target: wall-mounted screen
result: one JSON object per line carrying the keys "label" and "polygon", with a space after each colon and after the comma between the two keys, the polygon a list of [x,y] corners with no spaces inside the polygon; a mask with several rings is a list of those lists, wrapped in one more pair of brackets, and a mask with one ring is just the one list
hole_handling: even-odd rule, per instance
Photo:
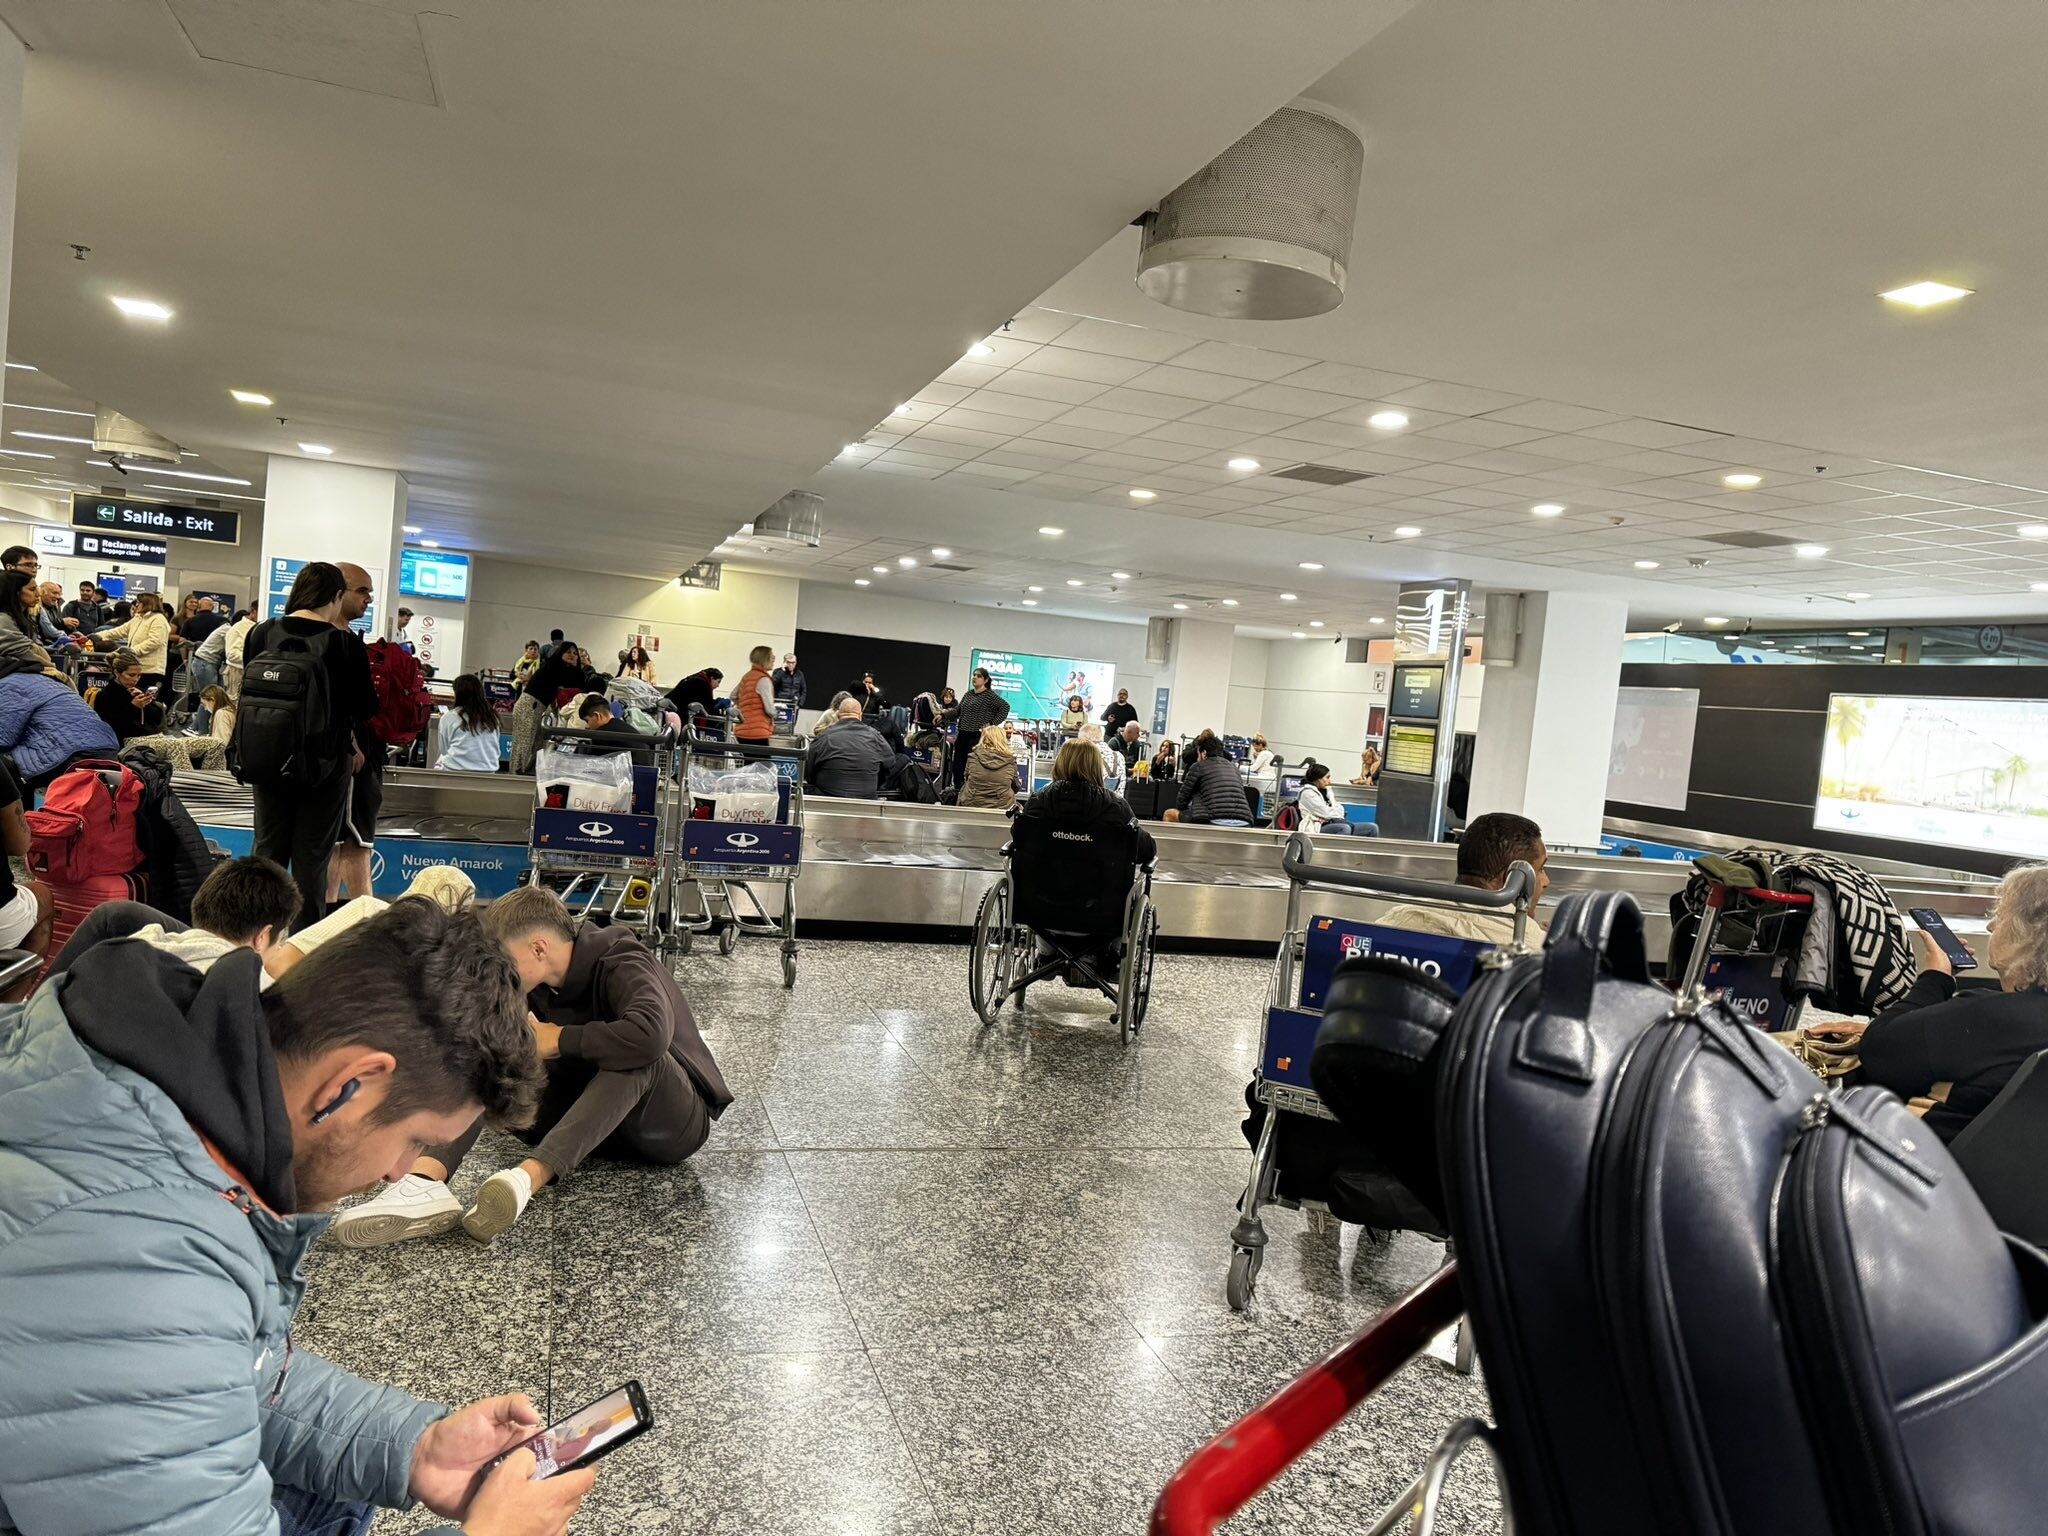
{"label": "wall-mounted screen", "polygon": [[465,602],[469,595],[470,559],[468,555],[406,547],[401,552],[399,596]]}
{"label": "wall-mounted screen", "polygon": [[1396,721],[1390,726],[1383,766],[1383,771],[1425,778],[1433,776],[1437,748],[1438,732],[1436,725]]}
{"label": "wall-mounted screen", "polygon": [[1683,810],[1687,805],[1699,699],[1698,689],[1623,687],[1619,691],[1611,748],[1606,798],[1613,801]]}
{"label": "wall-mounted screen", "polygon": [[2033,858],[2048,857],[2048,700],[1830,694],[1814,820],[1815,828],[1927,844],[1942,844]]}
{"label": "wall-mounted screen", "polygon": [[1115,668],[1113,663],[978,649],[971,652],[970,671],[985,667],[991,675],[991,689],[1007,699],[1015,716],[1027,720],[1057,719],[1065,710],[1069,699],[1079,694],[1086,717],[1094,721],[1115,697]]}
{"label": "wall-mounted screen", "polygon": [[1401,665],[1394,668],[1389,706],[1392,717],[1434,720],[1440,718],[1445,668],[1440,665]]}

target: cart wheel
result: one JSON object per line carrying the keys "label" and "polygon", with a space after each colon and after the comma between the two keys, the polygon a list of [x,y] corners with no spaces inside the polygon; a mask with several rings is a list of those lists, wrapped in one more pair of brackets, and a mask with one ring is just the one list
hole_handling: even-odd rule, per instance
{"label": "cart wheel", "polygon": [[1226,1293],[1228,1303],[1234,1311],[1243,1312],[1249,1307],[1263,1258],[1263,1250],[1238,1247],[1233,1253],[1227,1278]]}
{"label": "cart wheel", "polygon": [[687,956],[693,951],[695,932],[685,927],[679,931],[678,946],[680,954]]}
{"label": "cart wheel", "polygon": [[739,938],[738,926],[736,922],[721,928],[718,937],[718,951],[723,956],[730,956],[736,949]]}
{"label": "cart wheel", "polygon": [[1014,938],[1009,919],[1009,881],[1006,874],[985,892],[977,914],[970,956],[970,1000],[983,1024],[993,1024],[1006,1000]]}
{"label": "cart wheel", "polygon": [[782,964],[785,989],[794,989],[797,973],[797,958],[794,950],[784,950],[782,957]]}

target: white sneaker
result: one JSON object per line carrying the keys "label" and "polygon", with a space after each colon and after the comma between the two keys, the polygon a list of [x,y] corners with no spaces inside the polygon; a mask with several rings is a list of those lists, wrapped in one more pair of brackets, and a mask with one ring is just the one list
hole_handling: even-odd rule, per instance
{"label": "white sneaker", "polygon": [[444,1182],[411,1173],[375,1197],[340,1214],[331,1228],[337,1241],[353,1249],[382,1246],[449,1231],[462,1219],[462,1207]]}
{"label": "white sneaker", "polygon": [[462,1227],[474,1239],[487,1243],[511,1228],[526,1208],[533,1195],[532,1179],[523,1169],[516,1166],[491,1175],[478,1190],[475,1200],[461,1218]]}

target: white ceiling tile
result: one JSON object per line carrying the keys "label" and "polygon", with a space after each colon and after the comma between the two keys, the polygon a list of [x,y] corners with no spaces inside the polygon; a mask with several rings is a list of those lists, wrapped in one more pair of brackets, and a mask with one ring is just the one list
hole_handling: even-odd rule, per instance
{"label": "white ceiling tile", "polygon": [[1092,408],[1123,412],[1156,420],[1174,420],[1201,409],[1202,403],[1184,396],[1173,396],[1126,386],[1107,391],[1089,403]]}
{"label": "white ceiling tile", "polygon": [[[1549,478],[1573,486],[1615,487],[1632,486],[1640,480],[1640,476],[1633,472],[1617,469],[1609,464],[1578,464],[1548,472]],[[1635,500],[1645,499],[1636,495]]]}
{"label": "white ceiling tile", "polygon": [[1607,461],[1608,467],[1636,473],[1641,478],[1682,476],[1710,472],[1726,472],[1722,461],[1666,451],[1648,451],[1619,457]]}
{"label": "white ceiling tile", "polygon": [[1019,340],[1041,344],[1051,342],[1073,326],[1080,317],[1070,314],[1033,306],[1014,318],[1009,327],[999,333]]}
{"label": "white ceiling tile", "polygon": [[1465,418],[1454,413],[1431,411],[1411,406],[1394,407],[1381,399],[1350,405],[1324,414],[1324,419],[1352,425],[1369,426],[1371,417],[1389,410],[1398,410],[1409,419],[1403,428],[1373,428],[1391,440]]}
{"label": "white ceiling tile", "polygon": [[962,361],[967,361],[1002,368],[1015,367],[1038,350],[1037,345],[1017,338],[998,334],[989,336],[982,344],[990,349],[990,355],[963,357]]}
{"label": "white ceiling tile", "polygon": [[1505,409],[1523,402],[1527,397],[1452,383],[1427,382],[1386,396],[1396,405],[1412,405],[1456,415],[1474,416]]}
{"label": "white ceiling tile", "polygon": [[[1056,346],[1043,347],[1020,365],[1020,371],[1081,380],[1107,385],[1123,384],[1146,368],[1145,362]],[[981,385],[990,381],[986,378],[954,381]],[[973,365],[958,365],[944,376],[950,379],[959,367]]]}
{"label": "white ceiling tile", "polygon": [[1091,449],[1113,448],[1132,435],[1127,432],[1082,427],[1060,422],[1050,422],[1035,427],[1025,436],[1030,439],[1069,444]]}
{"label": "white ceiling tile", "polygon": [[1342,395],[1375,402],[1396,391],[1413,388],[1427,381],[1418,377],[1338,363],[1322,362],[1283,376],[1287,385]]}
{"label": "white ceiling tile", "polygon": [[973,461],[957,466],[952,473],[970,475],[978,479],[1006,483],[1026,478],[1036,471],[1030,469],[1006,467],[983,461]]}
{"label": "white ceiling tile", "polygon": [[1090,447],[1048,442],[1036,439],[1018,439],[1006,448],[990,451],[980,456],[980,461],[1004,466],[1029,468],[1035,471],[1055,470],[1062,465],[1083,458]]}
{"label": "white ceiling tile", "polygon": [[867,470],[902,475],[915,478],[937,478],[944,469],[952,466],[941,461],[934,461],[928,464],[914,464],[886,455],[869,462],[864,466]]}
{"label": "white ceiling tile", "polygon": [[1475,468],[1495,470],[1504,475],[1541,475],[1566,466],[1557,461],[1518,449],[1493,449],[1480,453],[1467,455],[1461,462]]}
{"label": "white ceiling tile", "polygon": [[1080,491],[1091,492],[1105,488],[1115,482],[1107,476],[1093,476],[1070,472],[1060,472],[1038,476],[1028,484],[1036,487],[1066,491]]}
{"label": "white ceiling tile", "polygon": [[971,393],[971,389],[965,386],[941,383],[936,381],[920,389],[912,398],[911,403],[941,407],[957,403]]}
{"label": "white ceiling tile", "polygon": [[1422,500],[1450,505],[1486,508],[1519,504],[1521,498],[1502,494],[1483,487],[1449,487],[1434,491]]}
{"label": "white ceiling tile", "polygon": [[1370,429],[1324,420],[1308,420],[1279,430],[1276,435],[1283,440],[1298,441],[1322,446],[1366,450],[1376,447],[1384,440],[1384,434],[1379,434]]}
{"label": "white ceiling tile", "polygon": [[1163,330],[1120,324],[1094,319],[1081,319],[1059,336],[1061,349],[1076,350],[1157,364],[1195,347],[1194,339]]}
{"label": "white ceiling tile", "polygon": [[1071,406],[1089,401],[1110,386],[1095,381],[1069,378],[1021,369],[1004,370],[1001,376],[986,386],[987,392],[1017,395]]}
{"label": "white ceiling tile", "polygon": [[[1034,398],[1028,395],[1005,393],[992,387],[977,391],[961,404],[949,409],[954,412],[962,410],[983,413],[1008,419],[1032,422],[1056,419],[1075,407],[1064,402]],[[952,420],[949,415],[941,417],[941,421]]]}
{"label": "white ceiling tile", "polygon": [[[1490,481],[1496,478],[1493,472],[1460,464],[1419,464],[1402,471],[1408,477],[1448,485],[1467,485]],[[1358,467],[1355,463],[1348,463],[1341,467],[1351,468]]]}
{"label": "white ceiling tile", "polygon": [[[1132,438],[1122,445],[1125,450],[1179,465],[1210,456],[1210,449],[1155,438],[1150,434]],[[1219,478],[1224,474],[1219,470]]]}
{"label": "white ceiling tile", "polygon": [[1254,410],[1232,405],[1217,405],[1208,407],[1184,419],[1195,424],[1231,428],[1253,433],[1270,433],[1294,424],[1298,418],[1284,413]]}
{"label": "white ceiling tile", "polygon": [[1150,473],[1170,470],[1173,466],[1171,461],[1153,458],[1117,449],[1113,450],[1101,450],[1088,454],[1082,462],[1127,471]]}
{"label": "white ceiling tile", "polygon": [[[1209,463],[1178,461],[1169,478],[1187,488],[1198,486],[1204,488],[1232,483],[1242,478],[1240,474]],[[1160,445],[1152,436],[1130,440],[1126,446],[1138,452],[1156,452],[1163,458],[1168,456],[1164,449],[1180,445]]]}
{"label": "white ceiling tile", "polygon": [[1567,433],[1532,439],[1518,445],[1523,451],[1538,454],[1555,459],[1576,462],[1594,462],[1609,459],[1626,452],[1624,448],[1617,444],[1575,433]]}
{"label": "white ceiling tile", "polygon": [[1149,368],[1129,380],[1131,387],[1213,403],[1224,401],[1250,387],[1250,381],[1235,376],[1186,368],[1174,363]]}
{"label": "white ceiling tile", "polygon": [[1474,418],[1453,420],[1421,431],[1413,435],[1432,441],[1446,441],[1491,448],[1508,446],[1541,438],[1547,435],[1540,430],[1483,419]]}
{"label": "white ceiling tile", "polygon": [[1069,409],[1056,419],[1060,425],[1110,432],[1119,432],[1125,436],[1139,435],[1157,425],[1157,419],[1124,412],[1104,410],[1091,406],[1082,406]]}
{"label": "white ceiling tile", "polygon": [[1627,418],[1583,429],[1585,435],[1618,443],[1649,449],[1667,449],[1689,444],[1703,445],[1719,439],[1723,435],[1703,429],[1646,418]]}
{"label": "white ceiling tile", "polygon": [[917,455],[949,463],[977,458],[989,444],[972,445],[949,441],[936,436],[929,437],[921,433],[916,438],[907,439],[886,456],[902,460],[907,455]]}
{"label": "white ceiling tile", "polygon": [[1310,364],[1314,360],[1256,348],[1211,341],[1194,346],[1174,356],[1176,366],[1230,375],[1254,382],[1265,382],[1293,373]]}
{"label": "white ceiling tile", "polygon": [[1266,383],[1248,390],[1234,398],[1233,404],[1254,409],[1275,411],[1302,417],[1312,417],[1350,408],[1353,403],[1347,397],[1296,387],[1290,384]]}
{"label": "white ceiling tile", "polygon": [[1506,422],[1515,425],[1539,428],[1550,433],[1569,433],[1626,420],[1623,415],[1548,400],[1531,400],[1524,403],[1491,413],[1489,419]]}
{"label": "white ceiling tile", "polygon": [[1214,450],[1235,449],[1246,441],[1247,434],[1239,429],[1207,425],[1183,420],[1156,426],[1145,435],[1150,438],[1181,442]]}
{"label": "white ceiling tile", "polygon": [[938,381],[947,384],[973,388],[984,386],[1000,375],[1001,369],[985,363],[964,361],[955,363],[940,375]]}
{"label": "white ceiling tile", "polygon": [[1037,419],[976,409],[964,406],[954,406],[941,413],[937,420],[939,424],[970,430],[1015,437],[1038,425]]}

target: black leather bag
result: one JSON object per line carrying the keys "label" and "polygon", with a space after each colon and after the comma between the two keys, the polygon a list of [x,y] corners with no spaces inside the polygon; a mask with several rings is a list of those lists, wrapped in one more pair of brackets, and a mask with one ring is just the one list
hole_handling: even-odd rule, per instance
{"label": "black leather bag", "polygon": [[2048,1261],[1999,1235],[1940,1142],[1881,1089],[1832,1098],[1803,1066],[1718,1004],[1680,1005],[1646,978],[1640,913],[1624,894],[1602,893],[1563,902],[1543,953],[1482,974],[1449,1024],[1438,1104],[1438,1143],[1466,1300],[1495,1411],[1519,1529],[1547,1536],[1664,1532],[1791,1536],[1965,1536],[2037,1528],[2048,1502],[2048,1461],[2036,1449],[2048,1410]]}

